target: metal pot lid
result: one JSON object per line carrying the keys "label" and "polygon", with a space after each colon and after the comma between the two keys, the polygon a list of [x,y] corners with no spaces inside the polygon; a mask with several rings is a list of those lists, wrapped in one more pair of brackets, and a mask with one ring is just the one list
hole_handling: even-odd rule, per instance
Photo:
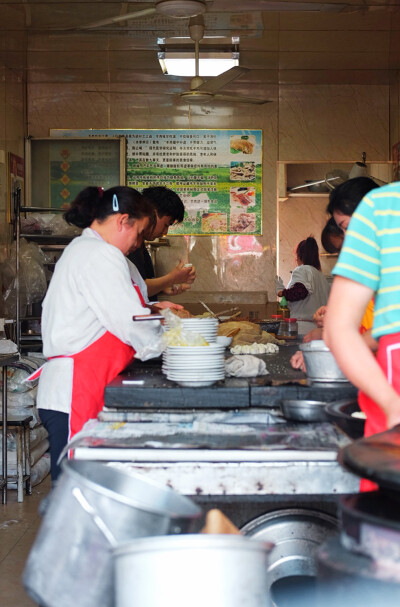
{"label": "metal pot lid", "polygon": [[357,440],[342,449],[339,454],[339,460],[346,468],[362,477],[370,480],[376,483],[381,487],[387,488],[396,491],[400,498],[400,424],[393,428],[384,432],[374,435],[370,437]]}

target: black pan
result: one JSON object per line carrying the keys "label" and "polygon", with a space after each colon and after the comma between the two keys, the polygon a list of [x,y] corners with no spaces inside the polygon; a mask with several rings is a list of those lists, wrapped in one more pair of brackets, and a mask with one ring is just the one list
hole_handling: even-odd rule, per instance
{"label": "black pan", "polygon": [[351,438],[356,439],[361,438],[364,434],[365,419],[361,419],[353,416],[352,413],[360,413],[361,411],[356,400],[347,400],[345,401],[337,401],[327,404],[326,411],[329,421],[333,422]]}

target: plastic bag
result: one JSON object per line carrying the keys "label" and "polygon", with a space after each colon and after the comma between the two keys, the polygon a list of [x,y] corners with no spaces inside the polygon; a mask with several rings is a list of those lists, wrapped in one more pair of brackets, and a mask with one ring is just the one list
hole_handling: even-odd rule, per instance
{"label": "plastic bag", "polygon": [[167,309],[161,311],[161,313],[165,318],[171,328],[163,334],[162,341],[165,347],[172,346],[207,346],[210,344],[203,338],[202,334],[184,329],[180,318],[167,308]]}
{"label": "plastic bag", "polygon": [[[37,244],[29,242],[21,237],[20,243],[19,266],[19,281],[20,309],[23,315],[27,305],[41,301],[44,297],[47,288],[47,284],[45,272],[43,265],[45,261],[45,257]],[[2,270],[2,278],[4,293],[4,315],[8,318],[14,318],[16,306],[16,246],[13,242],[10,255],[4,264]]]}

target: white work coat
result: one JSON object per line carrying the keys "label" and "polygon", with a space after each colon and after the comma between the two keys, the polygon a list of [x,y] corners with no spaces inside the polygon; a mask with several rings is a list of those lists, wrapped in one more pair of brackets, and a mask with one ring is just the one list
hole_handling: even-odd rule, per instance
{"label": "white work coat", "polygon": [[288,301],[288,305],[291,317],[297,318],[299,320],[307,320],[312,321],[313,315],[320,306],[327,304],[330,288],[329,284],[323,273],[310,265],[300,265],[293,270],[291,278],[286,288],[289,289],[296,283],[301,283],[306,287],[308,294],[306,298],[299,301]]}
{"label": "white work coat", "polygon": [[40,377],[37,402],[38,407],[60,411],[69,412],[73,377],[73,360],[67,356],[80,352],[96,341],[108,331],[123,342],[132,346],[136,352],[135,357],[145,360],[160,355],[162,351],[161,336],[163,331],[159,321],[132,322],[132,315],[150,314],[150,310],[143,307],[130,275],[131,269],[127,259],[119,249],[103,240],[94,230],[87,228],[67,246],[56,266],[43,304],[42,325],[43,353],[47,358],[58,357],[47,362]]}

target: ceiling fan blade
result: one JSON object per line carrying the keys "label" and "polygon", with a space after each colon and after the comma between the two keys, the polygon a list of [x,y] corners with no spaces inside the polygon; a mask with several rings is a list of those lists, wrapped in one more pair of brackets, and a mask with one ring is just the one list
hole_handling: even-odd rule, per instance
{"label": "ceiling fan blade", "polygon": [[93,29],[104,26],[122,22],[142,17],[149,16],[157,12],[155,8],[148,8],[140,11],[119,15],[94,22],[87,24],[79,26],[76,29],[82,30]]}
{"label": "ceiling fan blade", "polygon": [[200,91],[204,91],[208,92],[213,93],[217,91],[224,86],[241,75],[250,71],[248,68],[237,66],[235,66],[223,73],[218,76],[211,78],[199,86],[194,89]]}
{"label": "ceiling fan blade", "polygon": [[264,12],[297,12],[341,12],[346,6],[352,6],[345,2],[339,4],[333,1],[321,2],[305,2],[293,0],[247,0],[243,2],[241,7],[235,7],[233,10],[231,0],[218,0],[218,2],[211,5],[207,12],[229,12],[233,13]]}
{"label": "ceiling fan blade", "polygon": [[217,100],[230,102],[241,103],[253,104],[257,105],[261,105],[272,102],[272,100],[258,99],[249,97],[237,96],[233,96],[220,94],[216,94],[212,97]]}

